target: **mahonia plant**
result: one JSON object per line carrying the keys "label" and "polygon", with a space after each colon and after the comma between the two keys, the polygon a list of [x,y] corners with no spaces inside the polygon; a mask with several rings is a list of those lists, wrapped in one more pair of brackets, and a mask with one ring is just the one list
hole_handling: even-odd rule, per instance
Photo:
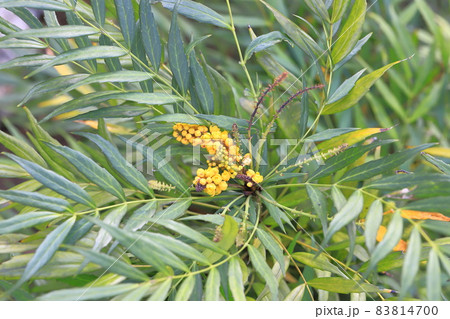
{"label": "mahonia plant", "polygon": [[237,178],[243,180],[247,189],[258,187],[257,185],[263,181],[263,175],[245,167],[251,165],[251,158],[249,153],[242,155],[241,150],[236,141],[230,135],[228,131],[221,131],[220,128],[214,125],[209,126],[178,123],[173,126],[173,136],[180,142],[184,144],[191,144],[206,149],[209,155],[207,162],[209,167],[205,169],[201,168],[197,169],[197,174],[193,182],[197,191],[203,191],[211,196],[219,195],[228,188],[228,181],[232,178]]}
{"label": "mahonia plant", "polygon": [[[367,300],[448,300],[450,171],[445,100],[439,98],[448,86],[448,23],[424,1],[383,1],[369,7],[366,0],[270,1],[258,0],[258,17],[253,1],[232,1],[150,0],[40,0],[28,1],[0,0],[0,8],[8,10],[29,25],[25,30],[0,16],[0,48],[19,49],[15,58],[0,65],[0,81],[6,81],[7,98],[2,98],[0,143],[7,151],[0,158],[0,252],[0,300]],[[207,161],[194,163],[191,150],[201,150]],[[404,30],[415,30],[400,41],[394,36]],[[388,77],[382,76],[406,59],[410,59]],[[247,16],[260,26],[241,26]],[[31,13],[37,9],[43,12],[40,20]],[[169,149],[174,151],[170,160],[164,157]],[[392,27],[383,15],[396,20]],[[369,23],[365,23],[366,12],[370,11]],[[249,39],[245,48],[239,39]],[[378,33],[372,40],[370,29]]]}

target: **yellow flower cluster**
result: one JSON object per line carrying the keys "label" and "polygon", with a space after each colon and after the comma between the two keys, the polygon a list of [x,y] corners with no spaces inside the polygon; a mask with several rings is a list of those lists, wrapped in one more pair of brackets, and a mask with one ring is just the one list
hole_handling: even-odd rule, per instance
{"label": "yellow flower cluster", "polygon": [[220,174],[218,167],[209,167],[206,169],[199,168],[197,171],[197,175],[194,180],[194,184],[199,186],[197,188],[203,188],[206,193],[211,196],[219,195],[223,191],[225,191],[228,187],[227,183],[231,177],[231,174],[225,170]]}
{"label": "yellow flower cluster", "polygon": [[[180,142],[184,144],[191,144],[195,146],[199,145],[207,150],[210,156],[207,169],[197,169],[197,175],[193,181],[198,191],[202,190],[211,196],[217,195],[228,188],[227,182],[232,178],[234,178],[243,172],[245,166],[251,164],[250,154],[241,155],[240,147],[236,143],[234,139],[230,137],[229,132],[225,130],[221,131],[219,127],[213,125],[209,126],[186,124],[182,123],[178,123],[173,126],[173,136]],[[256,183],[261,183],[263,179],[259,172],[255,172],[252,170],[246,170],[247,177],[243,179],[246,183],[247,187],[251,187]]]}
{"label": "yellow flower cluster", "polygon": [[246,175],[252,179],[252,181],[248,181],[246,185],[249,187],[252,187],[254,183],[260,184],[263,180],[263,176],[258,172],[255,172],[251,169],[250,169],[246,171]]}
{"label": "yellow flower cluster", "polygon": [[189,144],[194,144],[194,140],[199,141],[201,136],[208,131],[208,128],[205,126],[194,125],[178,123],[173,126],[173,137],[174,137],[180,142],[186,145]]}

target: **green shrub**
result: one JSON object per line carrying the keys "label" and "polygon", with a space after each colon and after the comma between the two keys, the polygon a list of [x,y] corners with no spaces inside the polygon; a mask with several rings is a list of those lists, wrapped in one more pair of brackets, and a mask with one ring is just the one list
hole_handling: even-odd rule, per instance
{"label": "green shrub", "polygon": [[[444,106],[448,61],[448,24],[423,1],[412,2],[399,18],[395,5],[367,4],[365,0],[306,1],[285,6],[283,1],[243,1],[232,7],[228,1],[211,1],[208,6],[192,1],[92,1],[38,1],[1,1],[0,5],[23,19],[31,29],[21,30],[0,17],[0,48],[19,48],[24,54],[0,66],[10,78],[25,70],[28,93],[18,100],[20,121],[4,121],[9,133],[0,131],[0,143],[8,150],[0,160],[0,171],[6,182],[18,179],[14,186],[1,191],[0,250],[0,287],[2,299],[23,300],[395,300],[407,299],[440,300],[448,297],[449,258],[449,235],[450,166],[448,162],[448,115]],[[408,22],[423,18],[430,29],[409,37]],[[27,8],[44,9],[44,23],[32,16]],[[394,18],[391,26],[381,17],[384,9]],[[247,20],[256,27],[242,33]],[[372,31],[383,39],[370,41]],[[262,17],[252,12],[255,3]],[[26,115],[26,136],[21,132]],[[287,13],[302,13],[307,19]]]}

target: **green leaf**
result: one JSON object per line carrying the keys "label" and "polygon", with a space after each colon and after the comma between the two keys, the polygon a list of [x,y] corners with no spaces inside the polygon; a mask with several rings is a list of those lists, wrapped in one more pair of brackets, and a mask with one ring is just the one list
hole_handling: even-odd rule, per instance
{"label": "green leaf", "polygon": [[366,153],[378,146],[383,145],[394,142],[395,140],[384,140],[373,142],[368,145],[361,145],[354,147],[352,147],[337,155],[332,157],[325,161],[325,165],[320,166],[308,179],[308,181],[318,179],[323,177],[328,176],[348,166]]}
{"label": "green leaf", "polygon": [[34,192],[20,191],[12,190],[4,191],[0,190],[0,197],[10,200],[10,201],[19,203],[23,205],[39,208],[50,211],[61,212],[69,209],[70,206],[68,202],[64,199],[47,196],[39,193]]}
{"label": "green leaf", "polygon": [[313,206],[314,210],[314,212],[318,215],[321,222],[324,233],[326,233],[327,229],[327,220],[328,216],[327,215],[328,211],[327,206],[327,201],[325,197],[322,192],[321,190],[316,187],[311,186],[310,184],[306,184],[306,189],[310,200]]}
{"label": "green leaf", "polygon": [[168,250],[154,243],[145,236],[145,233],[127,231],[107,224],[99,220],[86,216],[84,217],[103,228],[113,237],[119,241],[124,247],[138,258],[155,267],[164,274],[169,275],[168,270],[166,267],[168,265],[182,270],[188,272],[189,270],[187,267],[178,257]]}
{"label": "green leaf", "polygon": [[287,223],[287,224],[293,228],[293,227],[288,216],[287,216],[285,212],[271,202],[275,202],[273,198],[264,190],[263,189],[262,194],[265,198],[263,198],[264,205],[266,206],[268,210],[270,215],[280,227],[283,231],[285,231],[283,222]]}
{"label": "green leaf", "polygon": [[412,158],[418,153],[423,150],[433,145],[434,144],[424,144],[417,147],[393,154],[388,155],[382,158],[365,163],[350,170],[343,175],[339,182],[354,181],[366,180],[372,177],[383,173],[393,169],[399,166],[408,160]]}
{"label": "green leaf", "polygon": [[104,58],[119,57],[125,55],[126,51],[118,47],[114,46],[94,46],[90,47],[75,49],[64,52],[54,58],[50,61],[39,67],[25,77],[28,78],[36,74],[53,66],[62,64],[66,64],[70,62],[77,61],[88,60],[100,58]]}
{"label": "green leaf", "polygon": [[300,48],[308,55],[313,58],[320,57],[323,51],[313,39],[304,31],[294,23],[277,10],[265,2],[261,0],[262,3],[270,10],[271,10],[277,20],[289,36],[299,48]]}
{"label": "green leaf", "polygon": [[97,264],[101,266],[108,271],[139,281],[146,281],[150,279],[142,272],[136,268],[123,261],[118,258],[114,257],[98,252],[92,250],[79,247],[71,246],[70,249],[75,251],[84,256],[90,261]]}
{"label": "green leaf", "polygon": [[364,45],[369,39],[372,35],[372,33],[369,33],[364,37],[359,40],[349,54],[333,67],[334,71],[336,71],[337,70],[351,59],[359,52]]}
{"label": "green leaf", "polygon": [[8,39],[10,40],[0,41],[0,49],[44,49],[48,46],[46,44],[33,40],[24,40]]}
{"label": "green leaf", "polygon": [[[79,269],[80,265],[84,258],[83,256],[76,253],[65,251],[56,251],[56,252],[49,262],[38,271],[32,278],[33,280],[40,279],[63,278],[71,276],[75,276],[80,273]],[[21,277],[27,265],[34,255],[32,252],[27,254],[21,254],[13,257],[0,265],[0,278],[7,280],[19,280]],[[81,273],[92,272],[101,268],[95,264],[89,263],[87,267]],[[34,250],[36,247],[30,248]]]}
{"label": "green leaf", "polygon": [[303,284],[296,287],[289,292],[285,298],[284,301],[300,301],[304,298],[303,297],[305,290],[306,285],[304,284]]}
{"label": "green leaf", "polygon": [[150,1],[140,1],[140,23],[141,27],[140,30],[144,48],[147,55],[155,72],[158,71],[160,66],[162,53],[161,42],[156,23],[154,16],[151,9]]}
{"label": "green leaf", "polygon": [[187,58],[184,49],[180,31],[178,26],[177,17],[176,7],[173,13],[169,33],[168,43],[167,47],[170,66],[176,81],[182,92],[186,93],[187,89],[189,86],[189,68]]}
{"label": "green leaf", "polygon": [[375,268],[380,260],[381,260],[391,252],[401,238],[403,229],[403,220],[401,216],[400,211],[396,211],[394,215],[387,228],[386,233],[381,242],[377,245],[372,254],[367,272],[369,272]]}
{"label": "green leaf", "polygon": [[217,125],[220,127],[229,131],[232,131],[233,127],[233,124],[235,124],[239,127],[247,129],[248,125],[248,121],[238,118],[222,115],[212,115],[200,114],[196,114],[195,117],[199,118],[204,119]]}
{"label": "green leaf", "polygon": [[152,201],[147,203],[143,206],[133,212],[133,213],[128,219],[124,227],[125,230],[130,230],[135,231],[139,229],[148,222],[149,219],[153,217],[158,207],[158,205],[156,201]]}
{"label": "green leaf", "polygon": [[334,0],[332,6],[332,12],[331,23],[336,23],[337,21],[341,19],[347,7],[350,2],[349,0]]}
{"label": "green leaf", "polygon": [[258,238],[262,243],[263,245],[271,254],[280,265],[280,267],[284,276],[285,266],[285,260],[283,255],[283,251],[279,244],[272,238],[272,236],[265,231],[259,228],[256,230]]}
{"label": "green leaf", "polygon": [[214,99],[212,91],[208,81],[202,68],[196,58],[194,50],[192,50],[189,56],[190,60],[190,70],[192,78],[192,85],[194,88],[196,95],[199,100],[202,107],[203,112],[210,113],[214,113]]}
{"label": "green leaf", "polygon": [[199,262],[205,264],[210,264],[207,258],[201,253],[197,250],[191,246],[181,241],[165,235],[154,233],[147,232],[143,234],[156,244],[169,250],[176,254]]}
{"label": "green leaf", "polygon": [[330,263],[330,261],[326,258],[324,254],[320,254],[316,257],[314,254],[303,252],[297,252],[292,254],[293,258],[303,264],[319,270],[326,271],[336,274],[340,276],[345,277],[341,270],[336,266]]}
{"label": "green leaf", "polygon": [[[433,197],[415,201],[409,203],[405,206],[402,207],[402,209],[406,209],[422,211],[436,212],[440,212],[447,215],[450,214],[450,206],[447,204],[450,203],[450,196],[439,196],[437,197]],[[450,178],[447,182],[450,183]]]}
{"label": "green leaf", "polygon": [[88,26],[80,25],[75,26],[71,25],[64,26],[52,27],[48,27],[37,29],[27,29],[15,32],[5,36],[1,38],[0,42],[6,40],[10,38],[72,38],[99,33],[100,32],[96,29]]}
{"label": "green leaf", "polygon": [[418,227],[414,227],[411,233],[408,243],[408,247],[405,254],[404,261],[401,274],[401,281],[400,298],[404,297],[414,281],[416,277],[417,272],[419,269],[419,265],[421,254],[421,241],[420,234],[417,228]]}
{"label": "green leaf", "polygon": [[236,256],[229,259],[228,275],[228,279],[229,287],[231,291],[234,301],[245,301],[246,299],[244,291],[244,287],[242,270],[240,264],[240,257]]}
{"label": "green leaf", "polygon": [[100,286],[66,289],[56,290],[38,297],[37,300],[42,301],[71,301],[94,300],[100,300],[106,298],[111,297],[129,292],[139,287],[138,284],[132,284],[127,283],[123,284],[117,284],[105,286]]}
{"label": "green leaf", "polygon": [[91,4],[94,15],[96,20],[99,24],[101,26],[103,26],[105,22],[106,12],[105,0],[91,0]]}
{"label": "green leaf", "polygon": [[194,289],[195,285],[195,276],[191,275],[184,279],[180,286],[177,290],[177,292],[175,296],[175,301],[188,301]]}
{"label": "green leaf", "polygon": [[177,189],[185,193],[188,188],[180,174],[170,163],[166,161],[165,157],[160,152],[156,152],[150,147],[146,147],[139,146],[137,149],[142,153],[145,159],[153,164],[153,167],[157,167],[157,171],[170,183],[174,185]]}
{"label": "green leaf", "polygon": [[47,222],[55,219],[63,215],[52,212],[31,212],[26,214],[16,215],[8,219],[2,220],[0,222],[0,235],[2,234],[13,233],[24,228],[29,227]]}
{"label": "green leaf", "polygon": [[128,45],[128,47],[131,47],[132,41],[134,37],[135,33],[135,21],[133,5],[131,0],[114,0],[115,5],[118,18],[121,31],[123,35],[125,41]]}
{"label": "green leaf", "polygon": [[[177,10],[181,14],[187,17],[203,23],[207,23],[212,24],[216,26],[224,28],[231,29],[231,27],[222,16],[215,11],[204,5],[193,1],[185,0],[152,0],[152,4],[153,3],[161,2],[164,7],[172,11]],[[178,7],[175,6],[179,3]]]}
{"label": "green leaf", "polygon": [[68,6],[60,1],[52,0],[27,1],[19,0],[20,1],[12,0],[2,0],[0,3],[0,7],[7,8],[12,8],[23,7],[44,10],[63,11],[67,11],[72,10]]}
{"label": "green leaf", "polygon": [[376,292],[380,292],[380,289],[376,286],[366,283],[361,283],[355,280],[346,279],[337,277],[324,277],[320,278],[315,278],[308,281],[308,285],[314,288],[331,292],[341,293],[343,294],[358,293],[365,292],[363,293]]}
{"label": "green leaf", "polygon": [[5,69],[9,69],[15,67],[25,67],[41,65],[50,62],[53,58],[54,60],[54,56],[46,55],[37,54],[33,55],[28,55],[12,59],[7,62],[0,64],[0,70]]}
{"label": "green leaf", "polygon": [[78,185],[57,174],[50,170],[44,168],[36,164],[18,157],[14,155],[10,154],[5,154],[10,158],[16,162],[21,166],[31,175],[38,181],[47,187],[62,195],[63,195],[81,204],[94,208],[96,207],[95,203],[88,193],[84,190]]}
{"label": "green leaf", "polygon": [[123,82],[139,82],[147,80],[152,78],[151,74],[146,72],[138,71],[122,70],[122,71],[99,73],[93,74],[84,79],[81,80],[70,86],[59,94],[63,94],[66,93],[83,85],[87,85],[93,83],[100,83]]}
{"label": "green leaf", "polygon": [[143,121],[143,123],[162,122],[177,123],[182,122],[180,123],[193,124],[202,125],[206,125],[205,121],[204,121],[193,116],[188,114],[174,113],[176,114],[164,114],[153,117],[147,120]]}
{"label": "green leaf", "polygon": [[50,144],[46,144],[51,148],[63,156],[73,165],[89,180],[97,185],[104,190],[115,196],[124,202],[126,199],[125,195],[121,186],[117,180],[105,169],[101,167],[95,162],[91,159],[85,155],[68,147],[64,146],[57,146]]}
{"label": "green leaf", "polygon": [[447,175],[450,175],[450,164],[448,164],[439,159],[436,158],[424,152],[421,153],[421,154],[427,161],[435,166],[443,173]]}
{"label": "green leaf", "polygon": [[364,68],[349,78],[344,81],[331,95],[328,99],[326,103],[326,104],[330,104],[335,102],[346,96],[355,85],[356,82],[365,71],[366,69]]}
{"label": "green leaf", "polygon": [[146,178],[134,167],[126,161],[114,145],[100,136],[90,133],[78,133],[78,135],[82,136],[87,138],[96,144],[100,148],[107,158],[113,168],[119,173],[131,184],[140,190],[149,195],[153,195],[152,190],[148,187]]}
{"label": "green leaf", "polygon": [[154,217],[156,219],[176,219],[181,216],[185,214],[186,211],[191,205],[192,200],[189,198],[182,198],[178,199],[171,205],[165,209],[156,213]]}
{"label": "green leaf", "polygon": [[258,52],[266,49],[284,40],[288,41],[286,37],[281,33],[278,31],[275,31],[259,36],[251,41],[249,45],[248,45],[244,55],[244,60],[246,61],[256,52]]}
{"label": "green leaf", "polygon": [[400,174],[392,176],[385,177],[374,181],[368,184],[366,188],[376,189],[388,191],[392,191],[401,189],[405,188],[411,188],[415,186],[419,186],[418,190],[419,189],[424,187],[428,188],[432,188],[440,186],[444,188],[443,186],[450,183],[450,177],[446,175],[442,174],[418,173],[413,174]]}
{"label": "green leaf", "polygon": [[377,199],[377,200],[373,202],[369,208],[368,212],[366,216],[364,236],[365,236],[365,242],[369,252],[373,252],[376,243],[376,239],[377,233],[382,221],[383,215],[383,207],[381,201]]}
{"label": "green leaf", "polygon": [[72,121],[81,120],[96,120],[104,118],[129,118],[134,117],[145,114],[151,110],[146,106],[135,106],[127,105],[125,106],[118,106],[101,108],[96,110],[80,114],[70,118]]}
{"label": "green leaf", "polygon": [[434,248],[430,250],[427,266],[427,281],[426,279],[427,296],[428,300],[433,301],[441,301],[441,271],[438,256]]}
{"label": "green leaf", "polygon": [[346,21],[342,27],[333,46],[332,52],[331,53],[334,65],[340,61],[348,55],[357,42],[362,31],[362,27],[364,23],[367,5],[366,0],[356,0],[354,3],[349,15]]}
{"label": "green leaf", "polygon": [[340,229],[348,224],[356,218],[361,213],[363,206],[363,194],[359,191],[355,191],[350,197],[343,207],[340,209],[336,215],[334,215],[333,219],[330,223],[328,230],[325,235],[324,242],[323,240],[322,246],[326,246],[329,241],[334,234]]}
{"label": "green leaf", "polygon": [[151,287],[152,283],[151,282],[147,282],[142,284],[141,284],[135,289],[128,293],[123,294],[114,299],[114,301],[141,301],[141,300],[144,296],[148,295],[149,289]]}
{"label": "green leaf", "polygon": [[35,85],[30,89],[22,100],[17,106],[21,106],[25,104],[30,98],[61,89],[78,82],[88,77],[88,74],[74,74],[72,75],[62,76],[43,81]]}
{"label": "green leaf", "polygon": [[205,301],[219,301],[220,293],[220,281],[221,279],[219,270],[215,267],[209,271],[207,280],[205,286],[205,292],[204,296]]}
{"label": "green leaf", "polygon": [[170,289],[172,285],[172,280],[170,277],[169,279],[165,280],[152,295],[148,300],[151,301],[164,301],[167,297],[169,293]]}
{"label": "green leaf", "polygon": [[46,162],[42,158],[32,147],[25,142],[15,137],[0,131],[0,144],[1,144],[8,149],[18,156],[26,159],[42,166],[46,166]]}
{"label": "green leaf", "polygon": [[263,277],[266,283],[270,290],[272,296],[272,300],[278,300],[278,284],[277,280],[272,272],[271,268],[267,264],[264,257],[263,258],[262,254],[254,247],[250,245],[247,247],[250,257],[250,259],[257,272]]}
{"label": "green leaf", "polygon": [[[121,205],[107,212],[102,222],[108,225],[114,226],[118,226],[123,218],[127,212],[127,205]],[[98,233],[95,239],[94,245],[91,249],[95,251],[100,251],[104,247],[108,245],[111,241],[112,237],[109,232],[105,228],[101,228]]]}
{"label": "green leaf", "polygon": [[381,68],[376,70],[365,76],[361,78],[356,82],[354,86],[347,95],[334,103],[328,104],[324,107],[322,114],[332,114],[340,112],[345,110],[355,105],[369,90],[378,78],[379,79],[388,69],[405,60],[401,60],[389,64]]}
{"label": "green leaf", "polygon": [[227,254],[227,251],[223,249],[218,247],[218,245],[199,232],[181,223],[176,222],[172,220],[151,219],[148,221],[162,226],[180,234],[181,235],[186,237],[194,241],[204,247],[221,254]]}
{"label": "green leaf", "polygon": [[[239,231],[239,227],[236,221],[230,215],[225,215],[225,218],[223,224],[220,229],[221,239],[217,242],[217,246],[225,251],[227,251],[235,244],[237,235]],[[223,255],[223,253],[218,253],[213,250],[206,250],[204,253],[208,259],[210,263],[213,263],[220,259]]]}
{"label": "green leaf", "polygon": [[314,13],[320,17],[323,21],[330,22],[330,19],[327,7],[323,1],[324,0],[305,0],[305,2],[311,9]]}
{"label": "green leaf", "polygon": [[64,240],[71,228],[75,222],[77,216],[73,216],[61,224],[45,237],[44,241],[40,245],[37,249],[32,258],[28,263],[22,276],[16,285],[19,286],[27,281],[33,277],[53,256],[58,249],[60,245]]}
{"label": "green leaf", "polygon": [[72,100],[61,105],[41,120],[43,122],[48,120],[55,116],[72,111],[90,106],[98,105],[100,103],[112,99],[124,100],[151,105],[161,105],[174,103],[181,100],[180,98],[166,93],[144,93],[128,92],[106,91],[101,91],[88,94],[82,97]]}

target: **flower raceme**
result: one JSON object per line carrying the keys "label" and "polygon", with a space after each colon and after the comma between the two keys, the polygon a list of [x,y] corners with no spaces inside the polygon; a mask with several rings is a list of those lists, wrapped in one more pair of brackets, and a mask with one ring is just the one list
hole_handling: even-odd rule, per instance
{"label": "flower raceme", "polygon": [[241,150],[235,141],[226,130],[222,131],[219,127],[213,125],[209,126],[180,123],[176,123],[173,127],[173,136],[180,142],[186,145],[191,144],[195,147],[199,145],[207,151],[209,156],[207,169],[199,168],[193,182],[197,191],[203,191],[211,196],[219,195],[223,191],[227,190],[229,180],[236,177],[244,181],[246,187],[251,188],[263,181],[263,176],[258,172],[246,168],[251,162],[250,154],[242,155]]}

